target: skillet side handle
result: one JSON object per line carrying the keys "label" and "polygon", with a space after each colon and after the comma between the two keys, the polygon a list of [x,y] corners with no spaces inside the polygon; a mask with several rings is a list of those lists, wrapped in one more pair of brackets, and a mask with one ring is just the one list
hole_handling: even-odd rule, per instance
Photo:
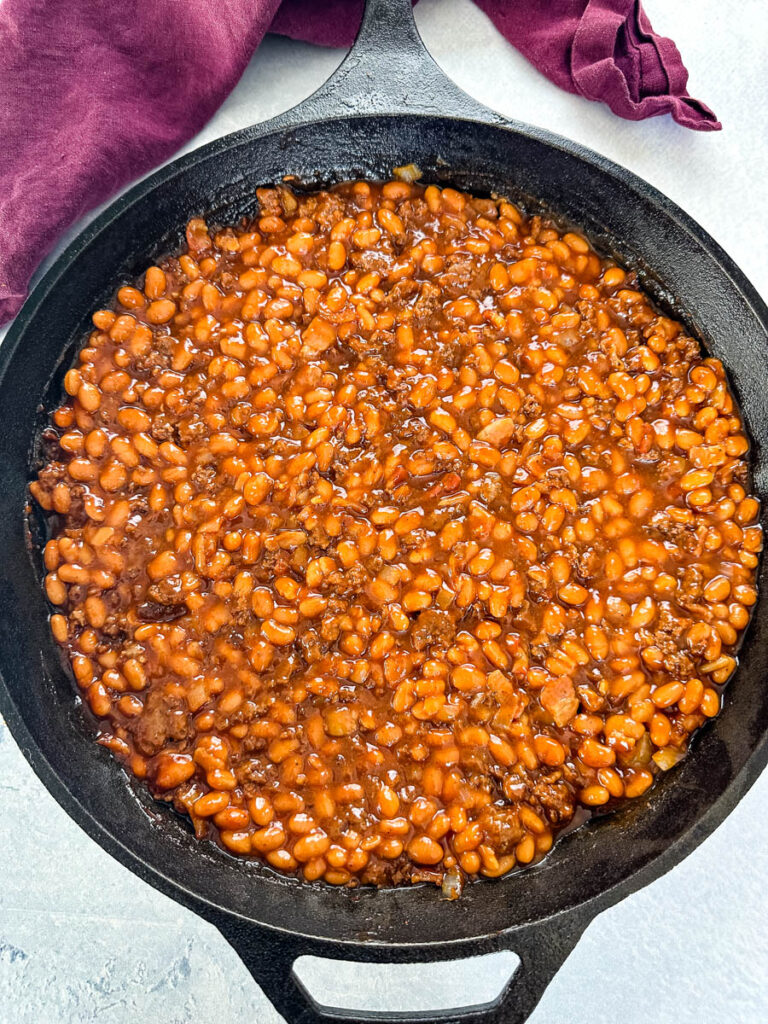
{"label": "skillet side handle", "polygon": [[501,120],[498,116],[466,94],[447,77],[426,50],[414,21],[412,0],[366,0],[362,21],[353,47],[331,77],[313,94],[294,108],[274,118],[272,123],[277,127],[321,119],[370,114],[444,114],[448,109],[453,116],[481,117]]}
{"label": "skillet side handle", "polygon": [[519,955],[520,963],[498,996],[492,1002],[453,1009],[405,1012],[369,1011],[326,1006],[319,1003],[299,980],[294,969],[295,960],[304,954],[355,961],[390,963],[394,961],[411,963],[450,959],[462,960],[462,954],[451,947],[417,948],[396,953],[386,947],[335,946],[330,950],[321,942],[280,934],[229,918],[212,920],[235,950],[267,997],[288,1024],[524,1024],[540,1000],[550,982],[574,948],[589,921],[577,912],[564,920],[558,919],[524,927],[483,941],[481,949],[474,948],[474,953],[485,953],[508,949]]}

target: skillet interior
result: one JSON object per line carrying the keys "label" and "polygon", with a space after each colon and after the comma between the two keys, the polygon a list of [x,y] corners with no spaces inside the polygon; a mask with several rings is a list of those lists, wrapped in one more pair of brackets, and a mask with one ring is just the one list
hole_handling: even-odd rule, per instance
{"label": "skillet interior", "polygon": [[[641,273],[645,285],[662,307],[684,321],[727,366],[753,440],[754,489],[764,499],[768,488],[766,354],[768,312],[724,254],[673,205],[633,177],[594,157],[588,163],[569,149],[554,146],[536,133],[444,117],[384,116],[332,120],[267,132],[253,128],[215,144],[154,175],[112,206],[66,253],[35,292],[0,350],[0,547],[6,564],[0,583],[0,671],[11,699],[1,703],[20,744],[55,796],[90,834],[144,878],[204,914],[206,904],[272,927],[319,938],[401,944],[462,942],[550,916],[596,898],[603,905],[669,867],[717,825],[765,763],[768,728],[768,626],[761,597],[721,716],[703,730],[686,760],[634,805],[565,839],[538,868],[469,886],[458,903],[447,905],[428,887],[376,892],[306,885],[232,858],[209,844],[199,844],[173,812],[134,792],[110,754],[95,743],[49,633],[39,578],[39,558],[30,547],[23,513],[36,432],[60,397],[61,379],[88,327],[90,312],[110,299],[118,282],[139,275],[151,261],[176,245],[188,217],[199,212],[226,223],[254,210],[254,187],[291,174],[307,187],[355,177],[385,178],[396,165],[416,161],[425,179],[481,193],[498,192],[529,203],[532,195],[557,215],[579,226],[598,247]],[[766,568],[762,562],[759,582],[764,596]]]}

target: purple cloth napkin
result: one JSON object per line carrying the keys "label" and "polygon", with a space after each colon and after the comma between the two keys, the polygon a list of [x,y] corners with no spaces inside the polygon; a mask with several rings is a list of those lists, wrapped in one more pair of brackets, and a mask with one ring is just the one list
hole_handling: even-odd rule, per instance
{"label": "purple cloth napkin", "polygon": [[[203,127],[236,83],[267,30],[328,46],[350,46],[360,21],[363,0],[226,0],[225,4],[202,0],[1,0],[0,15],[0,323],[15,315],[24,300],[32,273],[63,232],[81,215],[166,159]],[[475,0],[497,27],[541,72],[561,88],[607,104],[617,115],[634,120],[669,112],[681,125],[701,131],[721,128],[713,112],[686,93],[687,72],[673,41],[654,34],[638,0]]]}

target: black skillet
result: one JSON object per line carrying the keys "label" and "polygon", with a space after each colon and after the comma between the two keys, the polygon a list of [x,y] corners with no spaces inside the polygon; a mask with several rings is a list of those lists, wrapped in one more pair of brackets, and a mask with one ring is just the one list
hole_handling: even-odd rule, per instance
{"label": "black skillet", "polygon": [[[661,306],[683,320],[726,365],[752,434],[755,489],[764,497],[768,483],[765,440],[768,417],[767,359],[768,308],[718,245],[682,211],[643,181],[592,152],[541,130],[507,121],[469,98],[447,79],[424,50],[412,20],[409,0],[370,0],[355,48],[326,85],[298,107],[268,123],[222,138],[158,171],[112,204],[59,258],[31,295],[0,349],[0,548],[5,565],[0,580],[0,707],[18,744],[47,788],[89,835],[137,875],[216,925],[236,950],[280,1013],[292,1024],[329,1024],[334,1021],[523,1022],[595,914],[669,870],[719,824],[754,781],[768,759],[768,622],[764,596],[758,606],[721,716],[701,731],[689,756],[643,799],[612,817],[593,822],[564,840],[540,866],[491,882],[472,883],[458,902],[443,902],[434,888],[340,890],[281,877],[260,865],[234,860],[211,844],[199,844],[182,821],[130,784],[107,751],[97,745],[50,636],[40,583],[39,522],[24,515],[27,487],[45,414],[59,402],[62,376],[87,331],[89,313],[111,299],[117,282],[138,276],[150,261],[176,247],[188,216],[204,213],[226,223],[255,210],[254,188],[292,174],[306,187],[352,178],[386,179],[397,165],[415,162],[428,180],[480,193],[503,193],[580,226],[600,249],[635,269]],[[302,954],[375,962],[435,961],[509,948],[521,957],[519,970],[495,1002],[443,1013],[370,1015],[320,1007],[298,982],[291,965]]]}

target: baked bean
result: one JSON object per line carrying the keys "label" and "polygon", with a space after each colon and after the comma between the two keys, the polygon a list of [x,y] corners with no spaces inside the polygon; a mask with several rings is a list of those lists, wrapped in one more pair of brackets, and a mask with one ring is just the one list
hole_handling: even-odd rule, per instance
{"label": "baked bean", "polygon": [[44,555],[52,634],[67,652],[79,690],[101,726],[101,739],[157,795],[189,811],[199,836],[217,838],[228,851],[338,886],[431,878],[453,896],[466,877],[494,876],[541,859],[580,804],[597,808],[640,797],[685,754],[691,734],[720,710],[720,688],[735,669],[735,650],[757,598],[755,572],[762,543],[758,503],[747,485],[748,442],[719,361],[705,358],[683,327],[658,312],[629,272],[597,257],[586,239],[499,201],[398,181],[384,184],[350,183],[307,197],[282,186],[257,190],[261,213],[255,222],[211,233],[200,218],[188,223],[185,250],[116,292],[116,309],[94,314],[94,331],[64,379],[65,402],[51,417],[59,448],[31,485],[32,496],[56,519]]}
{"label": "baked bean", "polygon": [[195,772],[195,766],[191,758],[184,754],[162,754],[158,759],[157,769],[155,777],[155,783],[160,789],[167,790],[173,789],[190,778]]}
{"label": "baked bean", "polygon": [[444,851],[440,844],[426,835],[417,836],[409,843],[407,848],[409,856],[418,864],[422,864],[433,865],[438,863],[442,860]]}
{"label": "baked bean", "polygon": [[155,325],[167,323],[176,313],[176,305],[171,299],[159,299],[151,302],[147,308],[146,315],[148,322]]}
{"label": "baked bean", "polygon": [[152,266],[146,271],[144,285],[144,293],[150,299],[160,299],[166,290],[167,284],[166,274],[160,267]]}
{"label": "baked bean", "polygon": [[656,706],[660,708],[665,708],[677,702],[683,694],[685,688],[683,684],[679,682],[670,682],[659,687],[651,694],[651,698]]}
{"label": "baked bean", "polygon": [[207,817],[215,815],[226,808],[229,803],[230,797],[229,793],[213,791],[210,791],[197,799],[194,805],[194,813],[199,817]]}

